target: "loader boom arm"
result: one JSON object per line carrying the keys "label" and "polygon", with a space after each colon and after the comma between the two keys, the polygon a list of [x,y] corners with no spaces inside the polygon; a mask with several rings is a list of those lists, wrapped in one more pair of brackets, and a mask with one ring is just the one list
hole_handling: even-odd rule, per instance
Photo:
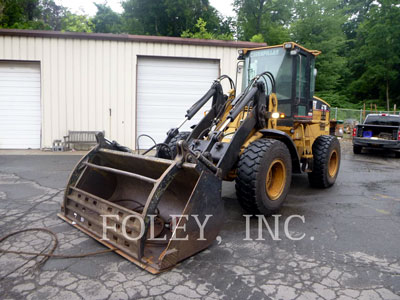
{"label": "loader boom arm", "polygon": [[212,108],[200,122],[192,132],[190,138],[198,138],[201,133],[214,119],[218,113],[223,107],[225,103],[225,98],[223,94],[223,90],[219,78],[213,82],[213,83],[210,89],[197,101],[188,109],[186,113],[185,118],[178,127],[170,129],[167,133],[167,137],[164,142],[164,144],[168,144],[179,132],[179,130],[183,124],[187,121],[192,119],[205,104],[213,97]]}
{"label": "loader boom arm", "polygon": [[[267,115],[266,113],[267,107],[267,97],[265,94],[265,86],[263,82],[258,80],[258,75],[248,88],[232,102],[232,107],[224,119],[220,120],[218,126],[215,126],[214,131],[210,130],[207,137],[203,139],[202,136],[189,140],[189,149],[203,158],[207,158],[209,161],[217,166],[217,175],[222,179],[228,174],[236,162],[241,150],[242,146],[255,128],[261,128],[265,127]],[[222,142],[226,130],[231,122],[233,122],[246,108],[248,111],[247,115],[235,132],[229,143]]]}
{"label": "loader boom arm", "polygon": [[188,109],[185,117],[189,120],[208,102],[210,98],[215,96],[216,93],[219,88],[220,84],[218,81],[214,81],[214,82],[209,90],[196,102]]}

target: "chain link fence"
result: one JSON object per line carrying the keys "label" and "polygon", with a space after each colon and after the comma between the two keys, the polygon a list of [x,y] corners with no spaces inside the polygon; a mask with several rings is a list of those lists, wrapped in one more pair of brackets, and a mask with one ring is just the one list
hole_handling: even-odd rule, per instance
{"label": "chain link fence", "polygon": [[393,114],[399,114],[399,111],[393,111],[371,110],[367,110],[359,109],[361,110],[353,109],[348,109],[333,107],[331,110],[330,119],[338,121],[335,127],[335,135],[343,138],[348,139],[352,137],[352,132],[354,127],[359,124],[363,124],[365,117],[369,114],[378,114],[382,113]]}
{"label": "chain link fence", "polygon": [[365,110],[347,109],[335,107],[331,108],[331,112],[330,116],[331,120],[339,120],[343,121],[347,123],[363,123],[363,122],[365,118],[368,114],[376,113],[399,114],[399,112],[397,111],[393,111]]}

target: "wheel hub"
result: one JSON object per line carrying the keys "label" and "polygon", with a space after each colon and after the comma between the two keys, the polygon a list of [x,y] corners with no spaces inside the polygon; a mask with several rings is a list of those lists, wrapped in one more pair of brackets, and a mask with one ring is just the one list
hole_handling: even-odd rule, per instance
{"label": "wheel hub", "polygon": [[286,180],[286,168],[284,162],[280,159],[275,159],[271,164],[269,169],[267,173],[266,184],[266,192],[270,200],[277,200],[282,194],[285,186]]}
{"label": "wheel hub", "polygon": [[330,156],[328,164],[328,172],[330,177],[334,177],[336,174],[338,169],[339,161],[338,154],[336,150],[333,150]]}

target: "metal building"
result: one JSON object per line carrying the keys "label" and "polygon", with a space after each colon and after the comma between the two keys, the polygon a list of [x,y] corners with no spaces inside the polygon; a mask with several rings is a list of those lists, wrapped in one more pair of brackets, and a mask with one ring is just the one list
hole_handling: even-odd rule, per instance
{"label": "metal building", "polygon": [[[136,138],[139,134],[146,133],[151,135],[159,142],[163,140],[167,129],[177,125],[184,115],[187,108],[209,88],[213,80],[221,74],[228,74],[235,79],[237,62],[237,49],[259,47],[258,43],[127,35],[70,33],[64,32],[17,30],[0,29],[0,149],[34,149],[51,147],[54,139],[61,139],[71,130],[104,130],[107,138],[114,139],[127,146],[134,147]],[[151,146],[150,140],[143,140],[140,147]]]}

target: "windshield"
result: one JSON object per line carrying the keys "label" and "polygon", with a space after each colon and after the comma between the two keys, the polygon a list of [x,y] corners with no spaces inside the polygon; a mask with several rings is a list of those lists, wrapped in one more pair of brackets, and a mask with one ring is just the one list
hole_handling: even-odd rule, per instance
{"label": "windshield", "polygon": [[400,117],[392,116],[384,116],[372,115],[368,115],[364,123],[364,124],[377,125],[396,126],[400,126]]}
{"label": "windshield", "polygon": [[[243,90],[255,76],[263,72],[268,71],[272,73],[276,81],[277,96],[278,100],[291,99],[292,85],[292,58],[288,52],[281,47],[275,48],[251,51],[245,60],[243,84]],[[271,84],[268,79],[267,82],[268,92],[271,92]]]}

